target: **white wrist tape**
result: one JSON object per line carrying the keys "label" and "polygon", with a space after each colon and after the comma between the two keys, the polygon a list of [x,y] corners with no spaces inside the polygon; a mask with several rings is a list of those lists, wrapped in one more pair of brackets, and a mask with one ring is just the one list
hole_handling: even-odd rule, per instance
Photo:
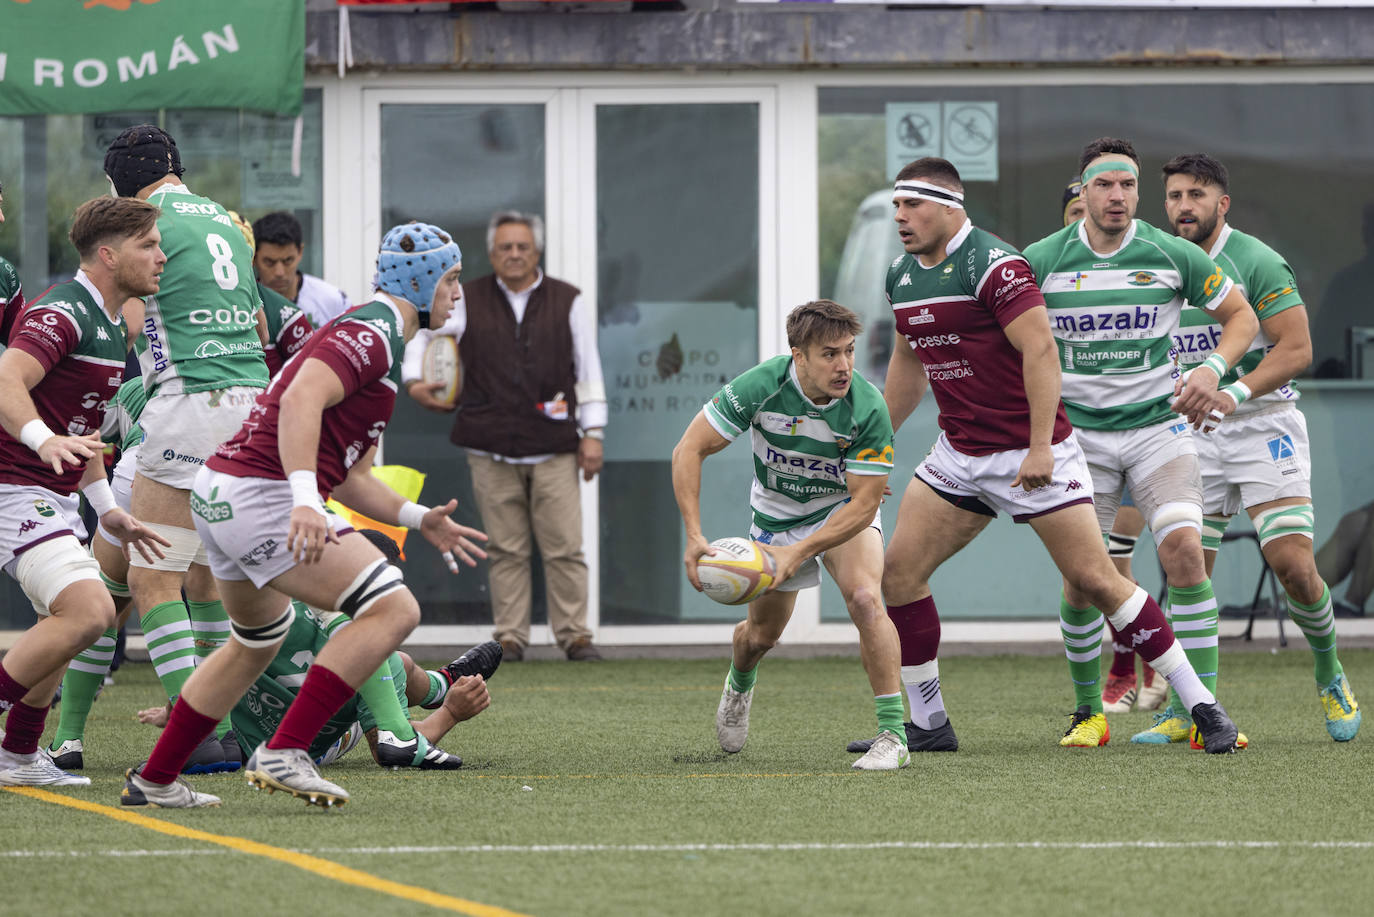
{"label": "white wrist tape", "polygon": [[24,424],[21,429],[19,438],[22,443],[36,453],[44,442],[56,435],[41,419],[36,418]]}
{"label": "white wrist tape", "polygon": [[81,491],[97,517],[102,517],[108,512],[117,508],[117,504],[109,483],[106,479],[100,479],[83,487]]}
{"label": "white wrist tape", "polygon": [[288,473],[288,480],[291,490],[293,507],[307,507],[315,510],[323,515],[324,509],[318,491],[318,482],[316,472],[302,469]]}
{"label": "white wrist tape", "polygon": [[429,512],[430,508],[407,500],[398,511],[398,523],[402,526],[409,529],[420,529],[424,516]]}
{"label": "white wrist tape", "polygon": [[1217,378],[1221,379],[1229,369],[1229,364],[1226,359],[1217,352],[1212,352],[1201,365],[1213,371]]}
{"label": "white wrist tape", "polygon": [[1252,397],[1252,393],[1248,386],[1238,380],[1221,389],[1221,393],[1232,397],[1238,407]]}

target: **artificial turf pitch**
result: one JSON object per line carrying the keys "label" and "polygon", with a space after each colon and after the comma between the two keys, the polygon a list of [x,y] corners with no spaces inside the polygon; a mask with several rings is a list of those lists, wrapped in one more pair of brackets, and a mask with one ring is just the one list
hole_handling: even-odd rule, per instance
{"label": "artificial turf pitch", "polygon": [[[954,656],[940,664],[946,700],[961,743],[958,753],[914,755],[912,767],[898,772],[854,773],[844,743],[874,732],[872,701],[857,658],[765,659],[759,671],[748,743],[738,756],[718,751],[712,721],[727,661],[640,660],[582,664],[530,662],[504,665],[491,681],[492,707],[442,743],[467,762],[460,772],[382,771],[361,747],[325,773],[353,795],[340,811],[327,811],[250,789],[240,774],[192,777],[194,787],[223,797],[223,808],[188,811],[119,808],[123,770],[147,755],[156,733],[132,719],[135,709],[157,703],[159,690],[149,665],[126,665],[93,708],[87,734],[85,771],[93,785],[30,795],[0,792],[0,914],[209,915],[442,913],[553,915],[1130,914],[1367,914],[1374,910],[1374,724],[1349,744],[1333,743],[1325,731],[1305,647],[1277,654],[1223,651],[1222,700],[1252,744],[1237,756],[1209,756],[1185,746],[1133,747],[1128,737],[1152,723],[1148,712],[1111,716],[1112,741],[1099,750],[1058,748],[1072,704],[1065,662],[1057,656]],[[1357,697],[1374,698],[1374,650],[1346,650],[1341,656]],[[52,797],[97,803],[95,811],[62,805]]]}

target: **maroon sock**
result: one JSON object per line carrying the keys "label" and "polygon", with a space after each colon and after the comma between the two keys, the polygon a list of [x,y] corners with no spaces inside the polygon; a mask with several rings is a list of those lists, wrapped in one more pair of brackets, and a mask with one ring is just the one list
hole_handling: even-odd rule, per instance
{"label": "maroon sock", "polygon": [[167,724],[148,761],[141,770],[141,776],[150,782],[166,785],[174,781],[196,747],[212,733],[218,721],[194,710],[182,697],[178,697],[169,716]]}
{"label": "maroon sock", "polygon": [[1134,620],[1119,631],[1120,638],[1123,645],[1131,645],[1146,663],[1155,660],[1170,648],[1175,641],[1175,636],[1162,610],[1155,600],[1147,595],[1144,603]]}
{"label": "maroon sock", "polygon": [[7,710],[19,702],[29,693],[29,689],[15,681],[0,662],[0,712]]}
{"label": "maroon sock", "polygon": [[307,749],[324,725],[355,693],[354,689],[331,671],[315,663],[310,668],[297,696],[291,704],[273,736],[267,741],[267,748],[275,750],[290,748]]}
{"label": "maroon sock", "polygon": [[917,601],[897,606],[887,605],[887,613],[895,625],[900,641],[902,666],[918,665],[935,659],[938,654],[941,630],[940,622],[932,595]]}
{"label": "maroon sock", "polygon": [[1123,643],[1117,631],[1108,620],[1106,625],[1111,633],[1112,639],[1113,657],[1109,675],[1119,677],[1132,677],[1135,673],[1135,650],[1127,643]]}
{"label": "maroon sock", "polygon": [[0,747],[9,752],[20,755],[29,755],[37,751],[38,743],[43,731],[49,706],[39,708],[33,707],[20,701],[15,701],[11,709],[6,724],[6,729],[3,743]]}

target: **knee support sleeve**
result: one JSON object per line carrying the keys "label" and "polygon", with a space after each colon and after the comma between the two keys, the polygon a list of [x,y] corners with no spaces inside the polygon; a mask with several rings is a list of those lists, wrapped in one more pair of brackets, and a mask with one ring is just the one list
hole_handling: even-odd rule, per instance
{"label": "knee support sleeve", "polygon": [[268,648],[274,646],[286,637],[294,620],[295,614],[294,606],[288,602],[285,612],[277,619],[265,625],[249,627],[231,621],[231,634],[232,638],[247,647],[254,649]]}
{"label": "knee support sleeve", "polygon": [[354,618],[361,616],[380,598],[387,593],[403,586],[403,576],[400,570],[390,564],[384,559],[379,559],[363,569],[349,586],[340,596],[336,603],[338,610]]}

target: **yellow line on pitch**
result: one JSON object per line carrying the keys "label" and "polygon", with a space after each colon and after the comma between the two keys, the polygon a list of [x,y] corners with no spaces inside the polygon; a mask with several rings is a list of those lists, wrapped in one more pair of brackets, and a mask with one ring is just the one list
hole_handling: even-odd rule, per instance
{"label": "yellow line on pitch", "polygon": [[272,859],[332,880],[438,908],[478,917],[529,917],[518,912],[450,896],[388,880],[321,858],[233,836],[218,835],[105,805],[65,796],[33,787],[3,787],[9,792],[89,812],[176,837],[215,844],[243,853]]}

